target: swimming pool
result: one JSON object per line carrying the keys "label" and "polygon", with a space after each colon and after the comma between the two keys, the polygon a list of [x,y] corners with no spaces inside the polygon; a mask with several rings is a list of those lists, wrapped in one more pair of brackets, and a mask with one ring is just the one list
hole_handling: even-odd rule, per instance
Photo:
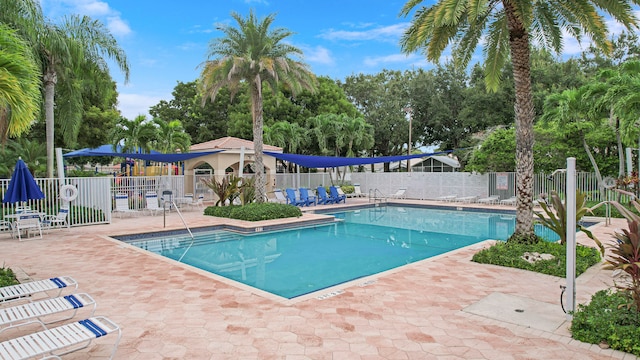
{"label": "swimming pool", "polygon": [[130,240],[120,238],[130,244],[285,298],[290,299],[336,285],[425,259],[489,239],[506,239],[514,232],[515,215],[393,206],[378,207],[332,213],[339,221],[330,225],[321,225],[299,229],[247,235],[222,230],[196,232],[193,244],[189,235],[176,235],[156,237],[151,234],[143,239]]}

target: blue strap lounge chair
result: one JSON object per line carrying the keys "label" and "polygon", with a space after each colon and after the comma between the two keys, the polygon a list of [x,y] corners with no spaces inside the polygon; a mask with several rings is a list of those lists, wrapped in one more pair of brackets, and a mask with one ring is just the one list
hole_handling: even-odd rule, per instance
{"label": "blue strap lounge chair", "polygon": [[294,205],[297,206],[303,206],[306,204],[305,201],[296,198],[295,190],[291,188],[288,188],[284,191],[286,191],[288,204]]}
{"label": "blue strap lounge chair", "polygon": [[334,200],[327,195],[326,189],[322,186],[318,186],[317,191],[318,197],[317,204],[321,205],[326,204],[333,204]]}
{"label": "blue strap lounge chair", "polygon": [[112,333],[117,333],[117,338],[114,345],[109,359],[113,359],[122,335],[120,327],[105,317],[97,316],[64,325],[54,328],[30,334],[17,338],[4,341],[0,343],[0,358],[4,359],[17,360],[37,358],[40,359],[60,359],[60,356],[88,347],[94,339],[108,335]]}
{"label": "blue strap lounge chair", "polygon": [[333,202],[337,204],[338,203],[343,202],[341,203],[346,203],[346,195],[340,195],[336,186],[330,186],[330,196],[333,200]]}
{"label": "blue strap lounge chair", "polygon": [[305,188],[301,188],[299,189],[300,195],[300,200],[304,201],[306,206],[315,205],[316,205],[317,201],[317,197],[312,195],[309,195],[309,189]]}
{"label": "blue strap lounge chair", "polygon": [[20,284],[0,287],[0,304],[5,302],[27,298],[31,300],[31,296],[37,293],[45,293],[57,290],[57,297],[61,294],[63,289],[67,288],[72,289],[77,289],[78,283],[72,278],[68,276],[60,276],[53,278],[21,283]]}

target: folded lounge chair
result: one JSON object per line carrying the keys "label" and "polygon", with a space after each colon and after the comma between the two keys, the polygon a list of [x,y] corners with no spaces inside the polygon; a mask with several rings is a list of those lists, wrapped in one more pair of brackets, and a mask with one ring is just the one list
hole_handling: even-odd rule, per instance
{"label": "folded lounge chair", "polygon": [[478,198],[477,203],[486,204],[496,204],[499,200],[499,196],[497,195],[493,195],[488,197],[479,199]]}
{"label": "folded lounge chair", "polygon": [[441,196],[436,198],[436,200],[448,202],[454,201],[457,197],[457,195],[447,195],[445,196]]}
{"label": "folded lounge chair", "polygon": [[405,188],[401,188],[394,194],[392,194],[387,197],[391,198],[400,199],[404,199],[406,198],[405,193],[407,189]]}
{"label": "folded lounge chair", "polygon": [[64,288],[72,288],[77,289],[78,283],[73,278],[66,276],[57,277],[49,279],[33,281],[4,287],[0,287],[0,304],[9,301],[21,299],[38,293],[58,290],[57,296],[59,296]]}
{"label": "folded lounge chair", "polygon": [[15,360],[30,359],[36,357],[43,359],[54,358],[58,358],[62,355],[88,347],[94,339],[116,332],[118,336],[109,359],[113,359],[122,335],[120,327],[106,317],[98,316],[79,321],[9,340],[4,341],[0,343],[0,357],[4,360]]}
{"label": "folded lounge chair", "polygon": [[155,214],[162,211],[164,209],[159,206],[158,197],[157,193],[155,192],[148,192],[145,194],[145,198],[146,206],[143,210],[145,212],[149,211],[148,212],[152,215],[156,215]]}
{"label": "folded lounge chair", "polygon": [[[5,308],[0,308],[0,333],[8,329],[35,322],[39,322],[46,329],[46,324],[67,320],[73,318],[79,309],[85,307],[93,307],[89,316],[93,316],[96,308],[96,304],[95,300],[85,293],[67,295],[62,297],[50,298],[42,300]],[[68,317],[55,319],[51,319],[51,315],[59,314],[65,312],[72,312]],[[49,319],[46,323],[43,318]]]}
{"label": "folded lounge chair", "polygon": [[506,205],[515,206],[517,199],[517,197],[515,196],[513,196],[507,199],[501,200],[499,203],[502,205]]}

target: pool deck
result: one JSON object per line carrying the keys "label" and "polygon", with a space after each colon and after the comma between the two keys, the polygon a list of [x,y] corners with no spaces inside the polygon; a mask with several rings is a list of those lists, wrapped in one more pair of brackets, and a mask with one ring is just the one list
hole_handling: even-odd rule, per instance
{"label": "pool deck", "polygon": [[[107,316],[122,327],[123,335],[115,359],[367,359],[637,359],[631,355],[571,339],[560,303],[560,288],[565,279],[516,269],[474,263],[469,260],[486,242],[293,300],[285,300],[141,250],[112,239],[108,236],[185,228],[177,214],[172,212],[164,219],[162,215],[115,218],[112,224],[51,231],[41,239],[20,242],[0,233],[0,260],[23,277],[38,279],[64,275],[73,276],[80,285],[78,291],[92,294],[98,305],[96,314]],[[577,279],[577,303],[586,303],[596,291],[613,286],[611,272],[596,265]],[[85,349],[68,355],[64,359],[107,359],[115,337],[108,336]],[[200,211],[190,211],[183,214],[190,227],[219,225],[227,221],[202,215]],[[626,222],[615,218],[611,225],[597,224],[590,229],[604,243],[609,241],[614,230],[626,227]],[[397,200],[405,203],[435,205],[474,206],[429,201]],[[348,199],[347,205],[368,203],[367,199]],[[515,209],[507,206],[492,205],[491,209]],[[580,232],[578,240],[585,243],[590,241]],[[321,215],[305,214],[304,219],[315,219]],[[8,331],[0,335],[3,341],[13,333]],[[257,226],[236,221],[237,226]]]}

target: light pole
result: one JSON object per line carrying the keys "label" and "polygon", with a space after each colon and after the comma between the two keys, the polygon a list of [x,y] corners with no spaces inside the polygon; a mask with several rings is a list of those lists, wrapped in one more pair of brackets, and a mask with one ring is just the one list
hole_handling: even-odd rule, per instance
{"label": "light pole", "polygon": [[[409,124],[409,129],[408,136],[409,134],[407,156],[411,155],[412,141],[411,142],[412,134],[412,111],[413,111],[411,107],[405,107],[403,110],[408,114]],[[407,172],[411,172],[410,160],[411,159],[407,158]]]}

